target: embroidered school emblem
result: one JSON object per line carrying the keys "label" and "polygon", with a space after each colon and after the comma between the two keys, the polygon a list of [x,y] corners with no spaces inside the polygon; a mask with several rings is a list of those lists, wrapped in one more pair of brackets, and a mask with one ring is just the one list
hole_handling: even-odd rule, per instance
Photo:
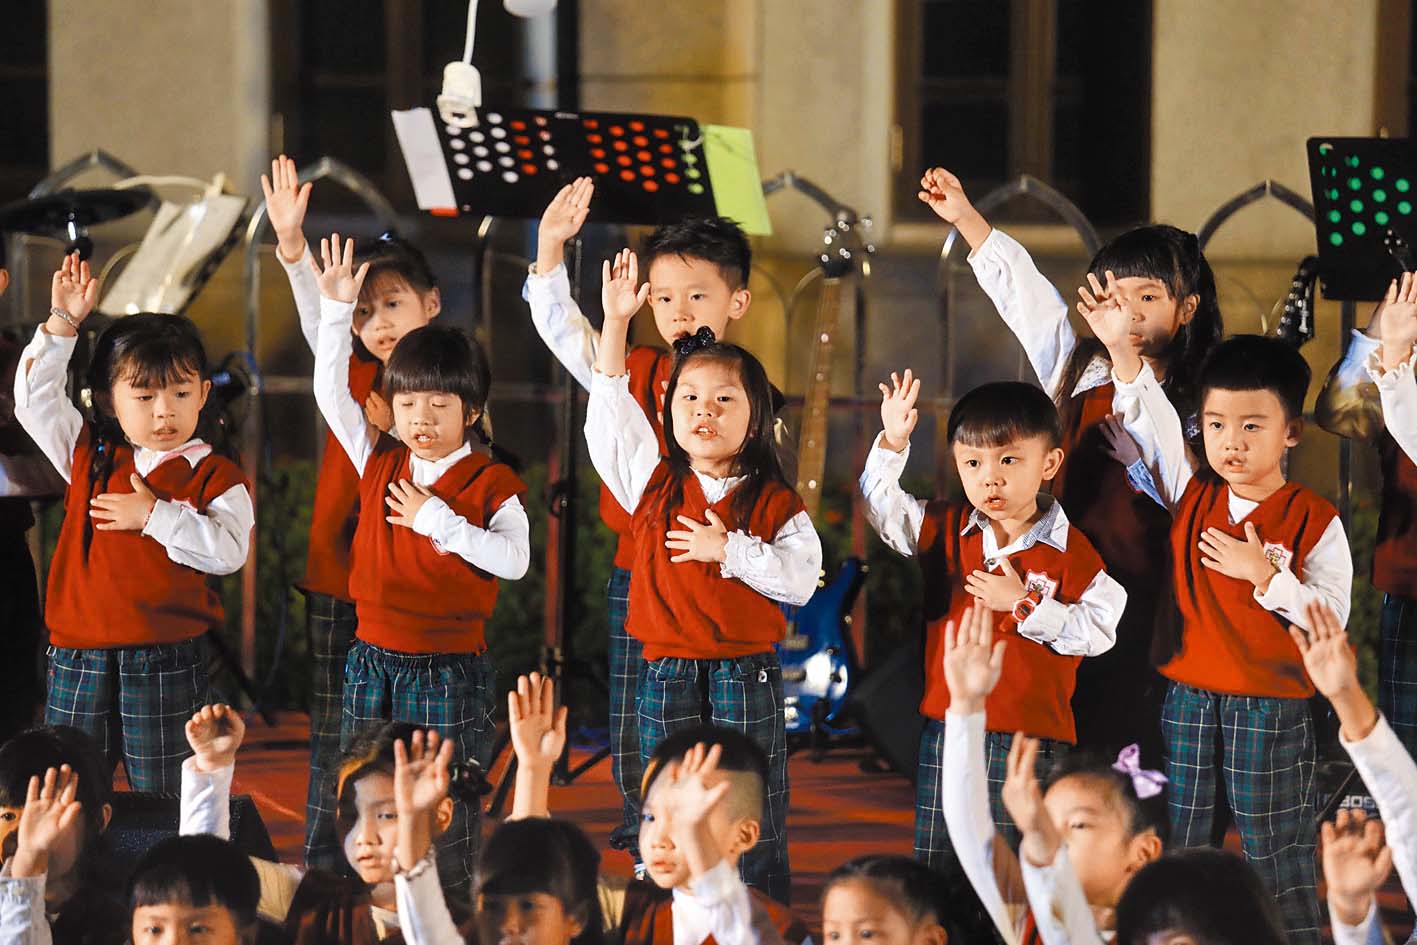
{"label": "embroidered school emblem", "polygon": [[1030,594],[1036,593],[1043,598],[1053,598],[1059,582],[1050,579],[1046,573],[1029,571],[1025,576],[1024,583],[1026,592]]}
{"label": "embroidered school emblem", "polygon": [[1276,569],[1283,570],[1288,569],[1293,557],[1292,552],[1281,544],[1276,542],[1268,542],[1263,544],[1263,552],[1266,558]]}

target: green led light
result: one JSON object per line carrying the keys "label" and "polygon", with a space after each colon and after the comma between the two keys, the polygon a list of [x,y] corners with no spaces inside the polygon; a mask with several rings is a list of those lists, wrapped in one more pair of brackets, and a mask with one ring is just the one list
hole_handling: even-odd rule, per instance
{"label": "green led light", "polygon": [[1362,182],[1360,178],[1356,177],[1352,177],[1348,179],[1348,185],[1349,189],[1356,191],[1362,187]]}
{"label": "green led light", "polygon": [[1350,201],[1349,206],[1350,210],[1355,213],[1360,213],[1364,210],[1364,205],[1361,200],[1355,199]]}
{"label": "green led light", "polygon": [[1379,166],[1375,166],[1370,171],[1371,177],[1375,180],[1381,181],[1385,176],[1385,170]]}
{"label": "green led light", "polygon": [[1332,200],[1338,200],[1341,192],[1336,188],[1332,188],[1326,191],[1326,196]]}
{"label": "green led light", "polygon": [[1385,202],[1387,195],[1385,191],[1379,188],[1374,190],[1371,195],[1374,202],[1379,202],[1377,203]]}
{"label": "green led light", "polygon": [[1346,163],[1351,167],[1356,168],[1360,165],[1360,160],[1355,154],[1345,159]]}
{"label": "green led light", "polygon": [[1397,206],[1398,212],[1403,215],[1409,215],[1412,211],[1412,204],[1405,200],[1399,202]]}
{"label": "green led light", "polygon": [[1398,178],[1395,182],[1394,186],[1398,192],[1405,193],[1410,189],[1410,184],[1406,178]]}
{"label": "green led light", "polygon": [[1384,211],[1378,211],[1374,216],[1375,222],[1379,225],[1386,225],[1390,219],[1389,214]]}
{"label": "green led light", "polygon": [[691,179],[696,179],[701,177],[701,172],[694,168],[688,168],[685,172],[686,176]]}
{"label": "green led light", "polygon": [[1320,145],[1318,150],[1320,154],[1326,154],[1333,150],[1333,146],[1329,143],[1325,143]]}
{"label": "green led light", "polygon": [[1331,210],[1328,214],[1329,221],[1333,223],[1339,223],[1342,218],[1341,212],[1337,210]]}
{"label": "green led light", "polygon": [[1352,224],[1351,229],[1355,236],[1363,236],[1366,232],[1366,227],[1364,223],[1360,221],[1357,221]]}
{"label": "green led light", "polygon": [[693,183],[688,185],[689,192],[695,194],[702,194],[704,191],[703,184]]}
{"label": "green led light", "polygon": [[1332,245],[1339,246],[1343,244],[1343,235],[1337,232],[1334,232],[1330,234],[1329,240]]}

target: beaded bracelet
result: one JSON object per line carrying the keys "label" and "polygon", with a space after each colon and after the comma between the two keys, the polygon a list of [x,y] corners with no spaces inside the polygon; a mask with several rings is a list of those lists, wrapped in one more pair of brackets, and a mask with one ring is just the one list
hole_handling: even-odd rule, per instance
{"label": "beaded bracelet", "polygon": [[50,315],[59,317],[74,329],[76,333],[80,330],[80,323],[73,318],[67,311],[57,307],[52,307],[48,310]]}

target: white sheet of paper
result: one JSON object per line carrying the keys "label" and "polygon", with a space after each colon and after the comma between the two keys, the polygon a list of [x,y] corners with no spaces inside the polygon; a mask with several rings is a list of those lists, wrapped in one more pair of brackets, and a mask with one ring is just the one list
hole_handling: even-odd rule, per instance
{"label": "white sheet of paper", "polygon": [[425,107],[402,111],[392,111],[391,115],[413,188],[418,206],[420,210],[449,209],[458,207],[431,110]]}

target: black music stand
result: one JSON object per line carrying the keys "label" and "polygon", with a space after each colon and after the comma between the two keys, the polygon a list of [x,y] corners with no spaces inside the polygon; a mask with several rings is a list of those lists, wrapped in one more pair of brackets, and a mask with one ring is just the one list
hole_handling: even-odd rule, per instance
{"label": "black music stand", "polygon": [[1310,137],[1307,147],[1323,293],[1326,298],[1347,301],[1375,301],[1382,298],[1392,278],[1405,270],[1417,268],[1409,246],[1417,244],[1417,150],[1408,139]]}
{"label": "black music stand", "polygon": [[[693,216],[711,216],[717,213],[702,130],[690,117],[550,110],[489,106],[478,109],[478,126],[466,128],[440,121],[435,111],[394,112],[394,121],[420,208],[442,216],[468,215],[537,220],[561,186],[581,176],[593,177],[597,191],[587,222],[653,225]],[[548,580],[554,574],[557,618],[543,648],[542,668],[563,693],[567,673],[578,672],[605,689],[609,685],[572,652],[577,478],[576,455],[581,429],[577,383],[563,368],[559,476],[549,489],[556,534],[554,563],[548,567]],[[566,785],[609,756],[608,746],[572,769],[567,745],[553,772],[553,782]],[[569,246],[567,265],[573,295],[579,303],[582,249],[579,236]],[[512,757],[491,804],[492,813],[502,807],[517,764]],[[493,760],[508,747],[509,737],[503,734],[494,745]]]}

